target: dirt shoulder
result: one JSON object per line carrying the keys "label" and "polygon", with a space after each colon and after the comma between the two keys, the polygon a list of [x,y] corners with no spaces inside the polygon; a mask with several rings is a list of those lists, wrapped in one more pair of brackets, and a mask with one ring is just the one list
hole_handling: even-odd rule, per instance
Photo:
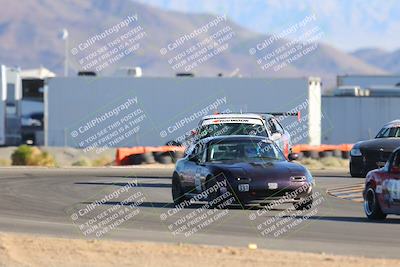
{"label": "dirt shoulder", "polygon": [[231,267],[256,266],[319,266],[358,266],[362,267],[373,266],[400,266],[400,260],[370,259],[358,257],[336,256],[320,254],[289,252],[256,249],[187,245],[150,243],[140,242],[130,243],[126,242],[68,239],[16,234],[0,234],[0,266],[120,266],[161,266],[165,267],[194,266],[227,266]]}

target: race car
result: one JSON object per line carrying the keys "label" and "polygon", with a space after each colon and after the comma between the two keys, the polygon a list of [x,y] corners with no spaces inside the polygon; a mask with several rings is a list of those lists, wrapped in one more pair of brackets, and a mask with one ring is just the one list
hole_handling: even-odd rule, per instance
{"label": "race car", "polygon": [[[205,116],[201,119],[193,140],[197,141],[203,138],[226,135],[253,135],[266,137],[275,142],[287,157],[291,150],[290,133],[286,131],[275,116],[296,116],[300,118],[300,112],[293,113],[266,113],[262,114],[258,113],[239,113],[217,114]],[[190,152],[193,147],[189,147],[188,151]]]}
{"label": "race car", "polygon": [[353,147],[350,152],[350,173],[352,177],[365,177],[367,173],[371,170],[376,169],[383,166],[386,162],[391,154],[396,148],[400,146],[400,120],[395,120],[386,124],[378,133],[375,138],[371,140],[363,141],[356,143]]}
{"label": "race car", "polygon": [[[313,203],[312,194],[314,180],[310,172],[302,165],[288,161],[275,143],[265,137],[253,136],[239,136],[231,135],[205,138],[197,142],[193,151],[182,159],[178,160],[172,179],[172,195],[175,206],[181,206],[199,195],[203,195],[205,200],[212,203],[217,198],[228,193],[235,197],[235,203],[243,206],[254,205],[264,205],[276,201],[284,203],[293,203],[296,209],[309,209]],[[296,154],[289,154],[289,160],[296,159]],[[216,191],[208,192],[217,185],[221,185]]]}
{"label": "race car", "polygon": [[368,172],[365,184],[365,188],[363,194],[365,215],[370,219],[385,219],[388,214],[395,214],[400,215],[400,147],[393,152],[383,168],[378,169]]}

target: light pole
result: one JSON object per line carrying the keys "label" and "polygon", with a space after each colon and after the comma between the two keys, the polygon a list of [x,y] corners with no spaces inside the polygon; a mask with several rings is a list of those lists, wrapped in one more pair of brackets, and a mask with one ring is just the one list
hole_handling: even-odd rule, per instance
{"label": "light pole", "polygon": [[62,31],[62,38],[65,42],[65,46],[64,65],[64,76],[67,77],[68,75],[69,59],[68,42],[69,34],[67,29],[65,27]]}

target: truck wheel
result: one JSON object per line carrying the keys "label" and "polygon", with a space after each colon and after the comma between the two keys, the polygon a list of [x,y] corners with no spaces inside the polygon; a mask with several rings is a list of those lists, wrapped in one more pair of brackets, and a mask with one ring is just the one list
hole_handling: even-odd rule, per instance
{"label": "truck wheel", "polygon": [[374,188],[370,186],[368,186],[364,197],[364,210],[366,215],[368,219],[377,220],[382,220],[386,218],[387,214],[383,213],[380,207]]}

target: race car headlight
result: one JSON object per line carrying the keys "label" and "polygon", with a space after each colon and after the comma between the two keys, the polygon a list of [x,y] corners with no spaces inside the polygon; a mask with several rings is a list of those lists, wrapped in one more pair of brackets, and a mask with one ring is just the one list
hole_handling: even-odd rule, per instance
{"label": "race car headlight", "polygon": [[351,148],[350,155],[353,156],[362,156],[361,150],[358,148],[353,148],[352,150]]}
{"label": "race car headlight", "polygon": [[303,182],[307,180],[307,177],[305,176],[294,176],[290,177],[291,181],[294,182]]}

